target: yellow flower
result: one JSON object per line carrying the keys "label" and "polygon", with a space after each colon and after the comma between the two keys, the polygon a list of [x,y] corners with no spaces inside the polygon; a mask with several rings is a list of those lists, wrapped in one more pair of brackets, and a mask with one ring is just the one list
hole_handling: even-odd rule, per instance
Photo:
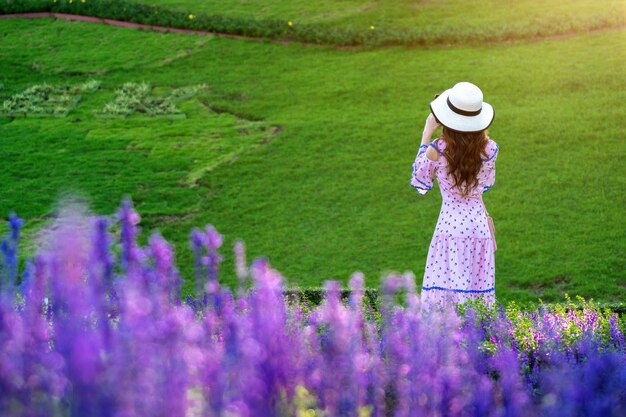
{"label": "yellow flower", "polygon": [[189,14],[188,18],[191,20],[195,18],[196,17],[192,14]]}
{"label": "yellow flower", "polygon": [[370,28],[370,30],[375,30],[375,26],[371,25]]}
{"label": "yellow flower", "polygon": [[359,407],[358,412],[359,417],[370,417],[372,413],[372,406],[367,406],[365,407]]}
{"label": "yellow flower", "polygon": [[288,21],[288,26],[291,26],[289,27],[293,26],[293,22],[292,21]]}

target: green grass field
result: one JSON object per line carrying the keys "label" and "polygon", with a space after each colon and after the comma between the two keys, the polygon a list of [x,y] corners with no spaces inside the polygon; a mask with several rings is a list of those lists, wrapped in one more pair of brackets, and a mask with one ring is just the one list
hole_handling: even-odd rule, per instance
{"label": "green grass field", "polygon": [[314,23],[332,27],[359,27],[368,28],[372,25],[379,28],[421,28],[431,31],[465,33],[469,34],[495,28],[505,28],[530,33],[550,27],[554,30],[572,30],[619,25],[623,25],[625,5],[622,0],[602,0],[598,1],[582,0],[518,0],[514,1],[492,0],[471,1],[465,0],[395,0],[380,1],[368,0],[319,0],[314,2],[298,0],[153,0],[149,2],[142,0],[131,0],[138,3],[153,4],[191,13],[217,14],[238,17],[252,17],[260,19],[290,20],[295,23]]}
{"label": "green grass field", "polygon": [[[441,203],[438,189],[421,198],[408,183],[431,97],[463,79],[479,85],[497,113],[489,135],[500,144],[496,185],[484,198],[497,228],[496,293],[499,300],[561,300],[564,292],[604,301],[620,301],[626,296],[626,247],[624,142],[626,86],[626,34],[621,30],[526,44],[420,50],[402,47],[339,52],[329,47],[311,47],[134,31],[97,25],[45,20],[0,20],[2,99],[37,83],[78,83],[93,78],[102,81],[101,91],[85,96],[77,108],[63,119],[0,119],[0,154],[6,166],[0,173],[0,214],[15,210],[27,223],[24,252],[32,251],[33,239],[64,195],[75,193],[87,198],[94,213],[109,215],[116,210],[123,196],[131,195],[141,216],[144,234],[157,229],[176,246],[179,265],[187,279],[191,279],[191,256],[187,242],[190,229],[212,223],[225,236],[223,269],[227,284],[234,285],[232,246],[235,239],[245,240],[249,260],[266,255],[292,286],[317,287],[329,278],[346,282],[353,270],[365,272],[368,286],[377,287],[382,274],[413,270],[420,285],[427,252]],[[180,121],[134,117],[127,120],[101,120],[93,116],[126,81],[149,81],[158,95],[178,86],[207,83],[211,90],[178,105],[188,116]],[[232,11],[246,13],[243,2]],[[320,17],[312,11],[308,19]]]}

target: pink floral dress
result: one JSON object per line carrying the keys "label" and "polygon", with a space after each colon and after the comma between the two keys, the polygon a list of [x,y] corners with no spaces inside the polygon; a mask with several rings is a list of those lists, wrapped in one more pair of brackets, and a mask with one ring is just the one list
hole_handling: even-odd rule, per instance
{"label": "pink floral dress", "polygon": [[422,287],[421,298],[423,305],[431,305],[437,302],[451,302],[462,303],[471,298],[483,297],[489,306],[495,303],[495,277],[494,244],[490,233],[481,195],[493,187],[495,179],[495,163],[498,151],[498,144],[489,138],[486,148],[487,156],[483,158],[483,163],[478,176],[479,185],[473,189],[467,197],[462,198],[459,191],[452,187],[454,180],[447,174],[447,161],[443,154],[446,143],[439,139],[429,144],[441,154],[437,162],[426,158],[427,145],[421,145],[415,160],[410,185],[415,188],[420,195],[425,195],[432,189],[434,179],[437,179],[442,197],[442,205],[437,224],[429,248]]}

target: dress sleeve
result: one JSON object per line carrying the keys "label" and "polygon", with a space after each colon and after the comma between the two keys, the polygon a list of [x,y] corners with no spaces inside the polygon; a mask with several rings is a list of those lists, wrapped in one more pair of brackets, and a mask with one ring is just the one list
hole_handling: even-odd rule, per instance
{"label": "dress sleeve", "polygon": [[[438,161],[433,161],[427,158],[426,155],[427,145],[421,145],[415,159],[413,165],[412,176],[410,181],[410,185],[417,190],[420,195],[425,195],[432,188]],[[431,142],[431,146],[438,150],[436,146]]]}
{"label": "dress sleeve", "polygon": [[487,179],[483,188],[483,193],[487,192],[494,186],[495,180],[496,169],[495,168],[495,162],[497,158],[498,152],[498,145],[494,142],[490,150],[490,156],[484,159],[483,160],[486,165],[487,171]]}

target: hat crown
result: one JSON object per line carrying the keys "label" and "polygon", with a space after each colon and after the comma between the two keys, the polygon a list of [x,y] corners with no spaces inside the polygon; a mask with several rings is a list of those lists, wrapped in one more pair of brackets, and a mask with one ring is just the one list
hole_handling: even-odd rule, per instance
{"label": "hat crown", "polygon": [[452,88],[449,94],[449,100],[456,108],[467,111],[477,111],[481,109],[483,102],[483,94],[479,87],[469,82],[459,82]]}

